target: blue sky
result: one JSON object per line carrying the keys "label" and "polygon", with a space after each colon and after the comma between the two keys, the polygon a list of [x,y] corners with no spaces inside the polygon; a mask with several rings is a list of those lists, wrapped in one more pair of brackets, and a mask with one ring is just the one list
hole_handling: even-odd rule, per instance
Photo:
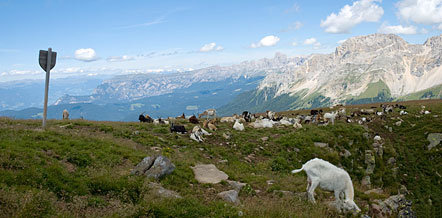
{"label": "blue sky", "polygon": [[51,76],[59,77],[77,75],[84,75],[159,72],[166,70],[184,70],[200,68],[213,65],[224,65],[266,57],[272,57],[278,51],[292,56],[333,52],[339,41],[355,36],[377,33],[393,33],[398,34],[410,43],[422,43],[429,37],[442,33],[442,0],[405,0],[389,1],[385,0],[333,1],[327,0],[307,1],[235,0],[212,1],[202,0],[150,1],[132,0],[122,1],[100,0],[77,1],[59,0],[0,0],[0,81],[44,78],[44,74],[38,65],[38,51],[50,47],[58,53],[57,64]]}

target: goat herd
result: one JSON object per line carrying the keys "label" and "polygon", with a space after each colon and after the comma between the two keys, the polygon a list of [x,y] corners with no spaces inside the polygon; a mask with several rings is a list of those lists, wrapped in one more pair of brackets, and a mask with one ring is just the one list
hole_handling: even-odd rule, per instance
{"label": "goat herd", "polygon": [[[309,114],[291,114],[291,118],[284,116],[277,115],[275,112],[269,111],[262,115],[255,114],[245,111],[240,115],[235,114],[229,117],[216,118],[216,113],[215,109],[210,109],[199,115],[198,118],[194,115],[189,117],[188,121],[195,125],[190,134],[190,138],[198,142],[204,142],[204,135],[213,135],[203,128],[207,128],[213,131],[217,131],[217,122],[226,123],[234,123],[232,128],[240,132],[245,130],[244,124],[247,122],[249,127],[256,128],[270,128],[281,125],[286,126],[292,126],[296,129],[302,128],[302,124],[316,124],[320,126],[328,125],[329,123],[334,124],[335,120],[339,119],[345,122],[362,124],[373,121],[376,119],[386,119],[386,115],[397,110],[401,116],[408,114],[405,106],[397,104],[382,104],[378,107],[374,106],[369,108],[358,109],[348,113],[343,105],[338,105],[329,108],[333,110],[336,106],[338,109],[334,111],[324,113],[323,109],[315,110],[310,110]],[[311,202],[315,202],[314,195],[314,190],[318,186],[326,190],[333,191],[336,199],[336,206],[339,212],[340,210],[357,212],[361,211],[354,201],[354,194],[353,185],[350,177],[346,171],[324,160],[316,158],[305,163],[301,169],[293,170],[292,173],[297,173],[303,171],[307,172],[307,190],[308,198]],[[186,120],[185,113],[178,117],[165,119],[153,119],[144,113],[139,116],[139,121],[142,122],[170,124],[170,131],[183,134],[187,133],[185,126],[174,124],[179,120]],[[432,111],[425,110],[425,106],[422,106],[420,114],[430,114]],[[202,127],[199,125],[203,116],[207,117],[202,123]],[[380,140],[380,136],[376,134],[374,140]]]}

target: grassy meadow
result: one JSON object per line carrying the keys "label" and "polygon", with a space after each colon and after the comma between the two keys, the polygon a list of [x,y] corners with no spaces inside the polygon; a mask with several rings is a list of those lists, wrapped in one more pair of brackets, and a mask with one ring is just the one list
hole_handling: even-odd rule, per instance
{"label": "grassy meadow", "polygon": [[[427,134],[442,132],[442,100],[402,102],[407,106],[408,115],[400,116],[398,109],[383,119],[377,118],[372,122],[362,125],[338,120],[335,125],[319,126],[312,124],[303,124],[303,128],[295,130],[292,126],[280,126],[269,129],[254,129],[246,126],[244,133],[232,129],[232,123],[218,123],[218,129],[202,143],[193,142],[188,135],[170,133],[168,125],[127,122],[101,122],[82,120],[49,120],[47,130],[41,130],[41,120],[16,120],[4,117],[0,118],[0,217],[305,217],[346,217],[326,205],[335,198],[332,193],[316,189],[317,205],[305,201],[306,173],[291,175],[290,171],[301,166],[305,162],[315,157],[321,158],[345,169],[351,176],[355,189],[355,201],[364,213],[368,212],[370,204],[376,199],[383,199],[396,194],[403,184],[410,193],[405,197],[413,202],[413,209],[419,217],[442,217],[442,145],[428,150]],[[151,180],[141,176],[130,175],[131,169],[145,157],[154,154],[166,155],[176,166],[175,171],[157,181],[165,188],[178,192],[184,198],[178,199],[164,199],[151,194],[148,185]],[[200,163],[205,164],[212,163],[229,175],[229,179],[248,183],[239,193],[240,203],[236,205],[224,202],[216,196],[219,192],[232,189],[227,182],[211,185],[197,183],[190,167]],[[377,132],[384,140],[383,156],[375,155],[376,166],[371,179],[371,188],[381,188],[383,193],[363,194],[370,188],[360,185],[365,174],[365,150],[372,150],[373,138]],[[373,105],[348,105],[347,112],[368,108]],[[287,111],[279,114],[291,116],[308,111]],[[430,115],[420,115],[421,105],[432,111]],[[195,125],[184,120],[180,120],[188,131]],[[328,143],[328,147],[322,148],[314,146],[314,142]],[[352,155],[348,157],[340,155],[346,148]],[[403,120],[400,126],[395,125],[398,116]],[[231,133],[231,139],[224,139],[223,133]],[[282,191],[290,191],[295,195],[285,195]],[[387,163],[392,156],[396,163]]]}

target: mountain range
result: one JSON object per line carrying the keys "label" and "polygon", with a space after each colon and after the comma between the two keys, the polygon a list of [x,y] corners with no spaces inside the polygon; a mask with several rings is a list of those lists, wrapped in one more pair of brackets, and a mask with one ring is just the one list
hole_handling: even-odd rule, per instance
{"label": "mountain range", "polygon": [[[253,112],[269,110],[278,111],[305,108],[328,106],[340,103],[349,104],[433,98],[442,98],[442,35],[431,37],[423,44],[410,44],[397,35],[389,34],[374,34],[350,38],[336,48],[335,52],[328,54],[314,54],[303,57],[290,57],[277,52],[274,57],[245,62],[229,66],[215,66],[187,72],[179,72],[163,74],[143,74],[121,75],[103,81],[89,94],[80,94],[73,92],[68,92],[57,99],[48,111],[48,118],[60,118],[64,107],[70,111],[73,119],[81,117],[94,120],[135,121],[138,114],[145,112],[154,117],[178,116],[182,113],[197,114],[209,108],[217,108],[219,115],[228,115],[246,110]],[[29,108],[21,111],[9,110],[0,112],[0,116],[10,116],[18,118],[40,118],[41,108]]]}

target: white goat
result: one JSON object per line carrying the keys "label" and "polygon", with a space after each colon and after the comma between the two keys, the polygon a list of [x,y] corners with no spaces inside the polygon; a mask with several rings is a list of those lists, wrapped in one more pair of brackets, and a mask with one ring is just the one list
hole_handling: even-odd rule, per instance
{"label": "white goat", "polygon": [[223,122],[221,123],[226,122],[233,122],[231,123],[235,122],[235,118],[233,117],[222,117],[220,120],[220,122]]}
{"label": "white goat", "polygon": [[205,130],[199,126],[195,126],[193,129],[191,135],[190,133],[190,137],[193,141],[194,140],[198,142],[203,142],[205,139],[204,140],[203,135],[211,135],[211,133],[209,133]]}
{"label": "white goat", "polygon": [[300,123],[296,122],[293,124],[293,126],[295,129],[299,129],[303,127],[302,126]]}
{"label": "white goat", "polygon": [[[355,204],[354,199],[354,191],[352,182],[350,177],[348,173],[344,170],[335,166],[327,161],[316,158],[308,161],[303,165],[301,169],[293,170],[292,173],[297,173],[303,170],[307,173],[307,180],[308,184],[307,189],[308,198],[311,202],[315,203],[314,195],[314,191],[318,185],[324,190],[333,191],[336,199],[336,206],[339,212],[342,208],[346,211],[355,210],[358,212],[360,211],[359,207]],[[345,196],[344,202],[341,201],[340,196],[343,192]]]}
{"label": "white goat", "polygon": [[233,126],[234,129],[240,131],[244,131],[244,129],[245,129],[243,124],[241,122],[240,124],[238,120],[237,119]]}
{"label": "white goat", "polygon": [[334,121],[337,115],[337,112],[334,112],[330,113],[325,113],[324,116],[324,120],[329,121],[327,120],[331,120],[332,124],[334,124]]}

